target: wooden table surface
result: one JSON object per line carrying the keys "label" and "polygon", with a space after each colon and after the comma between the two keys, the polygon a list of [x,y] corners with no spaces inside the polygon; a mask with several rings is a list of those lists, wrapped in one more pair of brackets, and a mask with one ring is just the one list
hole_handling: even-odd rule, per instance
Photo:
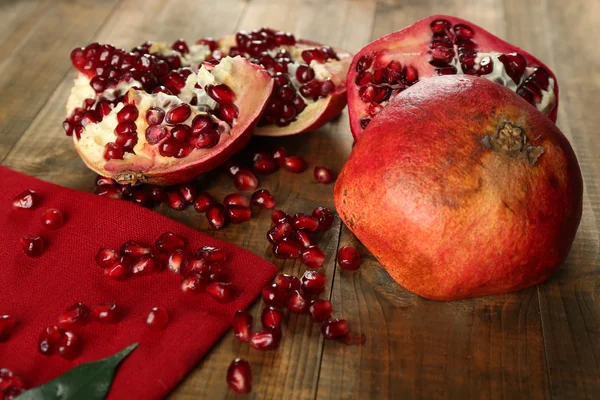
{"label": "wooden table surface", "polygon": [[[264,25],[293,32],[298,36],[356,52],[370,41],[431,14],[442,13],[463,17],[538,56],[556,72],[561,89],[558,125],[569,138],[577,154],[585,179],[584,214],[575,243],[564,266],[546,283],[513,294],[447,303],[428,301],[414,295],[393,282],[381,266],[338,220],[320,243],[327,254],[328,287],[325,294],[333,303],[336,315],[348,319],[353,328],[368,338],[364,346],[350,346],[322,339],[319,329],[304,316],[287,316],[284,341],[277,351],[260,353],[240,344],[228,332],[173,393],[172,399],[236,398],[225,383],[225,370],[232,359],[239,356],[251,361],[255,385],[250,397],[261,399],[365,398],[434,399],[600,399],[600,144],[599,135],[600,52],[597,48],[600,35],[600,3],[596,0],[544,1],[496,0],[250,0],[0,1],[0,160],[6,166],[68,187],[91,191],[95,174],[86,169],[61,127],[65,104],[75,73],[69,62],[69,50],[93,41],[108,42],[128,49],[146,40],[196,39],[202,36],[217,36]],[[338,172],[351,149],[352,142],[346,110],[342,117],[314,133],[289,138],[252,141],[269,146],[281,144],[306,158],[311,167],[325,164]],[[218,238],[232,241],[276,263],[284,272],[298,274],[305,270],[299,261],[274,260],[264,236],[270,225],[269,212],[264,211],[250,222],[215,232],[208,228],[205,218],[191,209],[179,213],[162,206],[158,211]],[[332,187],[314,183],[311,169],[300,176],[281,171],[261,180],[261,185],[275,194],[279,207],[293,212],[307,212],[319,205],[333,208]],[[364,261],[359,273],[336,270],[334,256],[339,245],[358,244]],[[229,178],[216,171],[200,182],[218,198],[235,190]],[[256,303],[251,312],[258,317],[262,306]]]}

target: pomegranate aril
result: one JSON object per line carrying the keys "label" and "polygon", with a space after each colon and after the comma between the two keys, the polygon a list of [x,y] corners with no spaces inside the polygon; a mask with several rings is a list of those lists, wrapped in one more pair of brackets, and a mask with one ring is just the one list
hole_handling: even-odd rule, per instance
{"label": "pomegranate aril", "polygon": [[129,104],[123,107],[117,114],[117,121],[120,123],[127,121],[134,121],[138,118],[139,114],[139,112],[135,105]]}
{"label": "pomegranate aril", "polygon": [[318,230],[324,231],[330,229],[333,224],[334,220],[334,216],[332,212],[328,209],[324,207],[318,207],[313,211],[312,216],[318,219]]}
{"label": "pomegranate aril", "polygon": [[251,200],[252,205],[267,209],[271,209],[275,207],[276,203],[274,197],[270,193],[270,192],[264,189],[262,189],[257,191],[252,195]]}
{"label": "pomegranate aril", "polygon": [[300,290],[301,286],[300,280],[297,276],[286,274],[280,274],[274,279],[274,284],[282,290],[286,292],[286,293],[290,291],[296,290]]}
{"label": "pomegranate aril", "polygon": [[321,267],[324,263],[326,256],[324,252],[320,248],[316,246],[310,246],[302,250],[301,257],[303,263],[309,268],[317,268]]}
{"label": "pomegranate aril", "polygon": [[514,53],[503,54],[498,57],[498,60],[504,64],[506,72],[509,76],[514,82],[514,83],[519,84],[522,76],[525,71],[527,64],[525,57],[518,53],[514,52]]}
{"label": "pomegranate aril", "polygon": [[301,287],[304,292],[314,295],[318,295],[324,290],[326,282],[326,277],[324,273],[316,271],[310,270],[305,272],[301,279]]}
{"label": "pomegranate aril", "polygon": [[270,306],[268,306],[263,309],[261,316],[261,320],[263,327],[268,328],[275,329],[279,329],[283,321],[284,316],[282,310],[278,308]]}
{"label": "pomegranate aril", "polygon": [[152,253],[152,249],[144,244],[134,241],[127,241],[122,245],[121,250],[121,254],[128,257],[137,258]]}
{"label": "pomegranate aril", "polygon": [[275,349],[279,344],[281,340],[281,334],[280,330],[268,329],[269,328],[253,333],[250,337],[249,343],[252,348],[263,351]]}
{"label": "pomegranate aril", "polygon": [[253,166],[253,171],[258,174],[266,175],[271,174],[277,171],[279,167],[275,160],[271,159],[262,159],[254,161]]}
{"label": "pomegranate aril", "polygon": [[115,141],[117,145],[122,147],[124,152],[133,152],[133,150],[138,141],[138,140],[136,136],[118,136]]}
{"label": "pomegranate aril", "polygon": [[315,48],[316,49],[310,49],[302,51],[301,56],[304,61],[308,64],[310,65],[311,61],[315,60],[318,63],[325,63],[327,60],[327,55],[322,53],[320,50]]}
{"label": "pomegranate aril", "polygon": [[163,201],[165,197],[165,192],[163,188],[159,186],[151,186],[148,191],[149,196],[151,200],[157,203],[159,203]]}
{"label": "pomegranate aril", "polygon": [[215,247],[209,246],[204,246],[198,250],[197,255],[203,259],[203,260],[212,265],[221,265],[225,263],[227,259],[227,255],[224,250]]}
{"label": "pomegranate aril", "polygon": [[181,270],[181,267],[185,260],[185,256],[183,250],[181,249],[177,249],[172,252],[169,256],[168,260],[167,265],[170,271],[174,273],[179,274]]}
{"label": "pomegranate aril", "polygon": [[439,20],[435,20],[430,24],[431,30],[434,33],[443,33],[449,31],[451,27],[451,23],[449,21],[441,19],[437,19]]}
{"label": "pomegranate aril", "polygon": [[235,315],[233,319],[232,326],[235,337],[239,340],[243,342],[248,342],[251,334],[252,334],[252,327],[253,317],[247,312],[242,310],[238,310]]}
{"label": "pomegranate aril", "polygon": [[317,166],[314,170],[314,176],[316,181],[321,183],[326,184],[333,182],[335,179],[334,173],[329,169],[323,166]]}
{"label": "pomegranate aril", "polygon": [[137,129],[136,125],[134,122],[130,121],[125,121],[120,123],[115,127],[114,131],[115,135],[120,136],[131,136],[136,135]]}
{"label": "pomegranate aril", "polygon": [[62,227],[64,223],[64,218],[62,213],[59,209],[51,208],[45,211],[42,216],[42,225],[47,228],[52,230],[56,230]]}
{"label": "pomegranate aril", "polygon": [[56,326],[49,326],[43,330],[40,334],[38,338],[38,350],[41,354],[46,355],[51,355],[55,353],[58,349],[59,343],[63,335],[60,329]]}
{"label": "pomegranate aril", "polygon": [[205,88],[207,94],[219,104],[232,104],[235,100],[235,94],[226,84],[220,84],[215,86],[211,85],[207,85]]}
{"label": "pomegranate aril", "polygon": [[26,391],[24,388],[18,387],[9,387],[3,394],[3,400],[14,400]]}
{"label": "pomegranate aril", "polygon": [[478,74],[481,75],[486,75],[492,72],[493,70],[493,62],[491,58],[492,57],[486,56],[481,59],[479,66]]}
{"label": "pomegranate aril", "polygon": [[309,304],[309,300],[305,294],[300,290],[294,290],[288,297],[286,303],[286,308],[293,312],[298,313],[304,313],[308,308]]}
{"label": "pomegranate aril", "polygon": [[71,306],[60,315],[58,319],[58,325],[61,329],[65,330],[74,328],[79,327],[85,325],[88,321],[89,314],[89,310],[87,306],[81,302],[77,302]]}
{"label": "pomegranate aril", "polygon": [[289,237],[285,237],[280,241],[274,245],[273,249],[273,253],[276,258],[285,259],[295,259],[300,257],[300,253],[302,246],[298,241]]}
{"label": "pomegranate aril", "polygon": [[169,253],[175,250],[185,248],[186,242],[184,238],[174,233],[170,232],[165,232],[158,238],[155,244],[155,248],[160,252],[165,253]]}
{"label": "pomegranate aril", "polygon": [[372,120],[368,118],[364,118],[360,120],[360,124],[363,129],[365,129],[371,121]]}
{"label": "pomegranate aril", "polygon": [[44,243],[43,239],[39,236],[27,234],[20,238],[20,243],[26,255],[30,257],[35,257],[39,256],[43,253],[44,249]]}
{"label": "pomegranate aril", "polygon": [[168,157],[173,157],[177,155],[181,148],[180,144],[174,139],[167,139],[159,145],[159,152],[161,156]]}
{"label": "pomegranate aril", "polygon": [[303,230],[298,230],[293,233],[292,237],[298,240],[301,244],[303,248],[306,248],[312,245],[312,242],[310,236],[308,232]]}
{"label": "pomegranate aril", "polygon": [[418,79],[418,72],[415,68],[411,66],[407,66],[405,71],[404,73],[405,77],[405,81],[409,84],[411,84],[417,81]]}
{"label": "pomegranate aril", "polygon": [[30,189],[28,189],[18,195],[13,199],[12,204],[13,209],[29,209],[33,207],[37,201],[38,197],[36,192]]}
{"label": "pomegranate aril", "polygon": [[239,112],[238,108],[233,104],[221,104],[216,111],[220,119],[227,122],[231,125],[238,116]]}
{"label": "pomegranate aril", "polygon": [[91,310],[91,314],[94,320],[101,323],[106,323],[111,324],[116,323],[120,320],[120,315],[119,308],[113,303],[105,303],[99,304],[93,306]]}
{"label": "pomegranate aril", "polygon": [[193,274],[186,277],[183,281],[181,285],[181,290],[185,293],[196,293],[205,292],[207,285],[207,281],[198,274]]}
{"label": "pomegranate aril", "polygon": [[130,265],[128,260],[123,257],[121,257],[114,263],[110,266],[104,269],[104,274],[107,276],[112,278],[116,280],[124,280],[129,276],[130,272]]}
{"label": "pomegranate aril", "polygon": [[186,54],[190,51],[188,46],[184,39],[179,39],[175,41],[171,47],[172,49],[181,53],[182,54]]}
{"label": "pomegranate aril", "polygon": [[162,307],[153,307],[149,313],[146,319],[146,324],[148,328],[153,331],[159,331],[165,328],[169,321],[169,315],[166,309]]}
{"label": "pomegranate aril", "polygon": [[322,322],[326,320],[332,315],[333,309],[331,302],[327,300],[323,299],[317,299],[312,301],[308,309],[309,316],[313,322]]}
{"label": "pomegranate aril", "polygon": [[146,139],[149,144],[156,144],[160,142],[168,136],[169,132],[165,126],[159,125],[150,125],[146,130],[145,135]]}
{"label": "pomegranate aril", "polygon": [[234,292],[232,284],[228,282],[212,282],[207,286],[207,291],[211,296],[212,298],[221,303],[224,303],[232,301],[234,296]]}
{"label": "pomegranate aril", "polygon": [[307,65],[299,65],[296,71],[296,79],[302,84],[306,83],[314,79],[315,77],[315,73],[313,69]]}
{"label": "pomegranate aril", "polygon": [[119,253],[114,250],[106,248],[102,248],[96,253],[95,260],[98,266],[105,268],[109,267],[114,264],[119,257]]}
{"label": "pomegranate aril", "polygon": [[293,229],[290,223],[278,223],[268,231],[266,236],[268,241],[272,244],[275,245],[280,242],[283,238],[288,237],[293,233]]}
{"label": "pomegranate aril", "polygon": [[182,184],[179,185],[179,190],[184,199],[187,204],[193,204],[196,197],[196,187],[194,183],[190,182]]}
{"label": "pomegranate aril", "polygon": [[185,143],[188,141],[191,134],[191,129],[188,125],[179,124],[174,126],[171,130],[171,137],[177,142],[181,144]]}
{"label": "pomegranate aril", "polygon": [[[0,394],[4,393],[6,395],[12,388],[17,389],[23,387],[23,381],[10,370],[5,368],[0,368]],[[1,395],[0,399],[2,399]]]}
{"label": "pomegranate aril", "polygon": [[209,268],[203,259],[189,259],[185,260],[181,267],[181,274],[185,276],[189,276],[193,274],[197,274],[203,272],[208,272]]}
{"label": "pomegranate aril", "polygon": [[166,193],[166,197],[165,201],[169,207],[175,210],[183,210],[186,206],[186,201],[180,191],[175,188],[169,188]]}
{"label": "pomegranate aril", "polygon": [[226,206],[231,205],[235,205],[239,206],[248,207],[250,206],[250,200],[247,196],[240,194],[236,193],[235,193],[227,195],[224,199],[222,203]]}
{"label": "pomegranate aril", "polygon": [[182,123],[186,121],[190,117],[191,113],[191,109],[189,105],[185,103],[176,106],[171,108],[166,114],[165,118],[166,122],[173,125]]}
{"label": "pomegranate aril", "polygon": [[255,190],[258,185],[258,181],[256,177],[253,173],[249,171],[244,169],[240,169],[233,178],[235,187],[239,190],[244,191]]}
{"label": "pomegranate aril", "polygon": [[217,230],[221,229],[225,226],[226,222],[227,215],[226,210],[224,206],[220,204],[214,204],[207,210],[206,215],[207,220],[211,227]]}
{"label": "pomegranate aril", "polygon": [[4,342],[7,341],[12,332],[16,322],[15,318],[10,315],[0,315],[0,342]]}
{"label": "pomegranate aril", "polygon": [[471,39],[474,35],[474,32],[472,28],[467,25],[463,24],[456,24],[453,29],[455,34],[459,37]]}
{"label": "pomegranate aril", "polygon": [[250,220],[252,216],[251,209],[248,207],[236,205],[230,205],[226,207],[229,219],[232,223],[237,224],[248,221]]}
{"label": "pomegranate aril", "polygon": [[457,74],[457,70],[456,67],[452,66],[444,66],[446,67],[437,68],[436,71],[438,75],[452,75]]}
{"label": "pomegranate aril", "polygon": [[304,171],[307,167],[307,164],[305,160],[299,156],[290,156],[285,159],[284,164],[285,169],[292,172],[296,173],[300,173]]}
{"label": "pomegranate aril", "polygon": [[162,123],[165,117],[165,112],[162,108],[156,107],[152,107],[147,110],[146,115],[146,120],[148,124],[148,125],[153,126],[158,125]]}
{"label": "pomegranate aril", "polygon": [[226,378],[227,383],[229,387],[237,393],[241,394],[250,392],[252,388],[252,376],[250,364],[245,360],[239,358],[235,358],[232,362],[228,368]]}
{"label": "pomegranate aril", "polygon": [[351,270],[356,270],[360,265],[360,255],[354,247],[350,246],[343,246],[338,250],[337,259],[338,264],[342,269]]}
{"label": "pomegranate aril", "polygon": [[192,122],[191,128],[192,130],[192,136],[196,137],[202,133],[213,128],[213,121],[209,115],[204,114],[200,114],[195,116]]}
{"label": "pomegranate aril", "polygon": [[317,230],[319,223],[318,219],[313,216],[305,214],[295,214],[292,219],[292,225],[295,229],[313,231]]}
{"label": "pomegranate aril", "polygon": [[326,339],[336,339],[347,335],[350,331],[348,323],[346,320],[333,319],[323,322],[321,327],[321,331],[323,335]]}
{"label": "pomegranate aril", "polygon": [[280,307],[285,303],[286,297],[286,291],[274,283],[265,286],[262,290],[262,297],[265,303],[266,304],[271,306]]}
{"label": "pomegranate aril", "polygon": [[362,73],[362,72],[367,70],[371,67],[373,60],[371,56],[367,55],[363,55],[358,61],[356,67],[357,72]]}
{"label": "pomegranate aril", "polygon": [[195,200],[194,203],[194,207],[197,212],[202,213],[206,212],[215,202],[208,192],[201,192]]}
{"label": "pomegranate aril", "polygon": [[278,223],[282,223],[286,222],[287,223],[291,223],[291,217],[287,215],[284,211],[277,209],[272,214],[271,218],[273,223],[277,224]]}
{"label": "pomegranate aril", "polygon": [[115,143],[111,142],[110,142],[105,145],[104,150],[104,159],[108,161],[114,159],[123,159],[124,157],[124,149],[119,145]]}
{"label": "pomegranate aril", "polygon": [[274,150],[272,154],[272,157],[280,167],[284,167],[285,165],[285,161],[287,157],[287,152],[285,148],[281,146],[277,146]]}
{"label": "pomegranate aril", "polygon": [[375,97],[376,89],[374,86],[368,85],[369,86],[364,86],[359,89],[359,96],[362,101],[366,103],[369,103],[373,101]]}
{"label": "pomegranate aril", "polygon": [[213,129],[209,129],[201,133],[195,138],[191,141],[196,148],[202,149],[206,149],[211,148],[215,146],[219,143],[220,139],[220,135],[217,131]]}

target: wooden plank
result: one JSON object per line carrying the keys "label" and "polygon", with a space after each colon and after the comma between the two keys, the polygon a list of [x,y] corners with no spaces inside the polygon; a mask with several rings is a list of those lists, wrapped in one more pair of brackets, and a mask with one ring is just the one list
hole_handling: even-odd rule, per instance
{"label": "wooden plank", "polygon": [[[339,246],[356,243],[365,261],[357,274],[336,270],[332,299],[337,314],[348,319],[352,327],[367,337],[364,346],[347,346],[337,342],[326,342],[320,374],[318,398],[398,398],[451,399],[477,398],[496,399],[529,398],[536,399],[549,398],[548,385],[536,289],[532,288],[511,294],[450,303],[428,301],[411,294],[393,282],[386,272],[364,247],[360,246],[345,227]],[[507,30],[503,22],[504,9],[495,2],[445,2],[446,7],[433,7],[433,2],[413,2],[409,4],[386,0],[378,3],[372,40],[409,25],[418,19],[437,13],[461,16],[502,36]]]}
{"label": "wooden plank", "polygon": [[4,158],[42,108],[70,68],[68,57],[71,49],[79,42],[89,40],[102,25],[117,1],[113,0],[101,2],[87,0],[78,2],[42,1],[36,2],[4,2],[0,8],[0,52],[3,56],[0,62],[0,91],[2,95],[0,102],[0,159]]}

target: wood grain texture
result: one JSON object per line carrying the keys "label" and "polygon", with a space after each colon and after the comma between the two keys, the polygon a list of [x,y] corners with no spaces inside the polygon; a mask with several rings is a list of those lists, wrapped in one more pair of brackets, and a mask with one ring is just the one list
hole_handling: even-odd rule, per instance
{"label": "wood grain texture", "polygon": [[[364,346],[350,346],[322,340],[319,329],[304,316],[287,315],[283,342],[277,351],[261,353],[239,343],[228,332],[172,394],[172,399],[237,398],[225,384],[225,372],[233,357],[244,357],[253,365],[253,393],[242,398],[273,399],[344,399],[393,398],[416,399],[600,399],[600,143],[597,138],[600,53],[594,41],[600,32],[600,3],[592,0],[525,2],[517,0],[218,0],[152,0],[0,2],[0,50],[4,56],[0,64],[0,158],[5,166],[57,183],[89,192],[95,175],[85,168],[62,129],[64,106],[75,74],[67,58],[71,48],[95,40],[130,48],[146,40],[173,40],[181,36],[190,41],[202,36],[218,37],[238,30],[269,26],[294,32],[299,37],[319,41],[354,52],[370,41],[432,14],[451,14],[467,19],[536,55],[556,71],[562,90],[558,125],[574,145],[585,180],[584,216],[570,256],[555,276],[542,285],[511,294],[450,303],[440,303],[419,298],[394,283],[382,267],[339,221],[322,238],[319,245],[326,251],[328,283],[324,296],[332,300],[336,316],[348,319],[354,331],[367,337]],[[268,148],[283,144],[290,153],[305,156],[311,168],[299,176],[283,171],[260,179],[261,185],[275,195],[279,207],[289,212],[309,212],[317,206],[333,207],[332,186],[314,183],[312,167],[323,164],[338,172],[353,147],[346,110],[341,117],[314,133],[284,139],[252,138],[251,147]],[[298,262],[273,259],[264,236],[270,225],[270,211],[263,210],[247,223],[216,231],[210,230],[204,216],[190,209],[178,213],[162,205],[157,211],[218,238],[235,243],[277,264],[284,272],[299,275],[306,269]],[[357,244],[364,261],[360,270],[353,273],[336,269],[335,254],[340,245]],[[199,179],[199,185],[219,199],[236,191],[230,179],[218,169]],[[249,310],[259,321],[262,304],[256,304]]]}

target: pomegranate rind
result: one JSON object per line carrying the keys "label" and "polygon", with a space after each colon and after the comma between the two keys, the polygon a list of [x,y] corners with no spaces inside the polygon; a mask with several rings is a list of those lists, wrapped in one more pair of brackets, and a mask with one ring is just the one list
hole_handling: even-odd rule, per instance
{"label": "pomegranate rind", "polygon": [[[436,300],[454,300],[480,296],[507,293],[537,284],[549,278],[566,258],[574,239],[582,214],[582,176],[576,157],[568,141],[554,123],[511,90],[486,79],[462,75],[430,78],[401,93],[369,125],[355,146],[335,185],[334,200],[341,219],[382,264],[394,280],[409,290],[423,297]],[[526,146],[541,146],[543,152],[532,166],[526,159],[511,157],[486,145],[486,137],[495,137],[499,126],[508,121],[523,129],[527,139]]]}
{"label": "pomegranate rind", "polygon": [[[95,145],[72,136],[75,148],[86,165],[100,175],[111,178],[120,183],[136,184],[145,183],[160,185],[172,185],[188,181],[215,168],[223,163],[247,144],[270,95],[273,88],[272,79],[263,68],[252,64],[242,57],[230,58],[231,71],[223,73],[224,77],[221,82],[229,86],[236,94],[235,104],[239,111],[239,116],[234,122],[227,141],[222,140],[212,148],[192,151],[188,156],[182,158],[164,157],[159,154],[157,146],[150,146],[145,140],[145,131],[148,125],[144,117],[145,113],[141,113],[136,121],[138,142],[144,144],[141,154],[127,154],[123,160],[114,159],[107,161],[98,156],[98,150],[89,148]],[[135,99],[137,92],[146,93],[131,88],[128,93],[129,99]]]}
{"label": "pomegranate rind", "polygon": [[[335,86],[335,90],[330,96],[318,99],[316,102],[309,101],[306,108],[298,115],[296,120],[288,125],[283,127],[271,125],[257,127],[253,134],[257,136],[269,136],[273,137],[282,136],[289,136],[317,130],[325,124],[339,115],[347,105],[346,90],[346,79],[352,58],[352,54],[343,50],[338,48],[333,49],[341,60],[329,60],[324,66],[331,75],[331,79]],[[229,52],[230,48],[236,45],[235,35],[228,35],[223,37],[219,41],[219,48],[226,54]],[[299,39],[293,47],[297,48],[300,54],[302,50],[323,46],[323,44],[311,41]]]}
{"label": "pomegranate rind", "polygon": [[396,59],[393,55],[398,54],[409,55],[399,60],[403,65],[411,65],[410,61],[406,64],[405,59],[416,60],[415,64],[419,72],[419,81],[434,76],[434,67],[428,61],[430,57],[428,44],[431,40],[431,22],[440,19],[448,20],[452,25],[459,24],[465,24],[471,26],[476,32],[474,39],[479,45],[482,51],[501,48],[503,53],[517,52],[524,56],[529,66],[543,67],[554,81],[554,90],[555,98],[554,107],[547,115],[552,122],[556,122],[558,109],[559,95],[559,86],[555,75],[545,64],[529,53],[493,35],[483,28],[471,22],[456,17],[444,15],[434,15],[429,17],[422,19],[403,29],[384,36],[368,44],[355,54],[350,67],[346,84],[349,117],[351,129],[354,139],[358,140],[364,130],[359,123],[363,112],[369,106],[359,98],[359,87],[355,82],[358,75],[356,67],[359,60],[365,55],[387,55],[389,60]]}

